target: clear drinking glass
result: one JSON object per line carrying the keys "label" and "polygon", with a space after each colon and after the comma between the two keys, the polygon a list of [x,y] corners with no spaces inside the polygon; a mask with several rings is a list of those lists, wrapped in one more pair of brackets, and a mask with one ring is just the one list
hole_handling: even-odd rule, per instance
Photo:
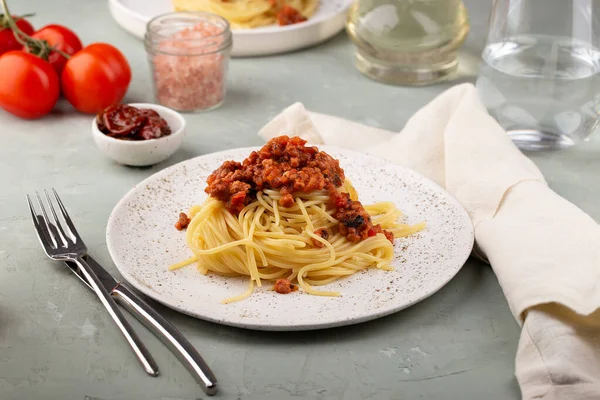
{"label": "clear drinking glass", "polygon": [[525,150],[553,149],[567,147],[589,138],[598,126],[600,111],[600,54],[599,31],[600,0],[494,0],[487,40],[482,56],[482,63],[477,82],[478,91],[489,111],[507,131],[516,145]]}
{"label": "clear drinking glass", "polygon": [[467,12],[462,0],[355,0],[348,16],[346,29],[356,48],[356,65],[359,71],[372,78],[387,83],[405,85],[420,85],[432,83],[446,78],[456,70],[458,64],[456,52],[465,39],[469,29]]}

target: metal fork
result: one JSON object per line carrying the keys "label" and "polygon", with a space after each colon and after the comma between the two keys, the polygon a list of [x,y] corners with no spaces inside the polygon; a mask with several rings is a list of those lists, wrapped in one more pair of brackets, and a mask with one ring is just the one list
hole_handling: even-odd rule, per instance
{"label": "metal fork", "polygon": [[28,194],[27,199],[31,212],[35,228],[39,239],[46,254],[50,259],[60,261],[70,261],[76,264],[80,271],[96,294],[122,333],[146,372],[152,376],[157,376],[159,372],[158,367],[155,361],[122,314],[117,305],[109,293],[103,286],[98,278],[84,258],[87,253],[87,248],[74,226],[63,204],[54,188],[53,193],[59,208],[64,224],[59,218],[48,192],[44,190],[47,205],[50,210],[50,218],[38,192],[36,192],[37,201],[43,215],[36,213],[34,206]]}

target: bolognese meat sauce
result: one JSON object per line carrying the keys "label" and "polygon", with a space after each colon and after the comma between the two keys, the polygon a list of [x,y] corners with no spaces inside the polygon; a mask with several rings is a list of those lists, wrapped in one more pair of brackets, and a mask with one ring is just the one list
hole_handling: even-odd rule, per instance
{"label": "bolognese meat sauce", "polygon": [[283,294],[288,294],[297,290],[298,286],[293,284],[287,279],[277,279],[274,286],[274,290],[278,293]]}
{"label": "bolognese meat sauce", "polygon": [[327,190],[336,209],[334,216],[339,222],[339,232],[352,242],[358,242],[382,232],[393,243],[393,236],[390,232],[383,230],[380,225],[373,225],[370,217],[360,202],[351,199],[349,194],[338,191],[345,179],[344,172],[338,161],[326,153],[313,146],[305,146],[306,141],[298,137],[280,136],[272,139],[259,150],[253,152],[241,163],[233,161],[226,161],[207,178],[208,187],[204,191],[215,199],[225,202],[228,210],[233,214],[237,214],[255,198],[257,192],[266,189],[279,190],[282,196],[278,203],[283,207],[289,208],[295,203],[292,193],[297,192],[311,193],[316,190]]}
{"label": "bolognese meat sauce", "polygon": [[[320,228],[315,231],[314,234],[326,240],[330,239],[329,238],[329,233],[327,229],[325,228]],[[313,246],[318,248],[322,248],[324,247],[323,243],[313,238],[311,240],[313,244]]]}
{"label": "bolognese meat sauce", "polygon": [[175,225],[175,228],[180,231],[186,229],[189,224],[191,221],[189,217],[184,213],[180,213],[179,218]]}
{"label": "bolognese meat sauce", "polygon": [[308,19],[302,15],[298,10],[288,5],[284,5],[276,14],[278,25],[283,26],[294,24],[306,21]]}

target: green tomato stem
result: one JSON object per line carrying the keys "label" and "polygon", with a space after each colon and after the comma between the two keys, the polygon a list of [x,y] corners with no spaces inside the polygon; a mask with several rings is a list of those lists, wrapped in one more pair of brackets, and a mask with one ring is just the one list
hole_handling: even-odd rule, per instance
{"label": "green tomato stem", "polygon": [[[33,54],[47,60],[48,55],[51,51],[55,52],[68,59],[71,57],[69,54],[59,49],[54,46],[50,46],[47,41],[34,38],[22,32],[16,23],[16,21],[12,16],[9,11],[6,0],[0,0],[0,5],[6,19],[10,28],[13,32],[16,40],[20,43],[30,52],[31,49],[38,49]],[[33,14],[27,14],[18,19],[21,19],[25,17],[35,15]]]}
{"label": "green tomato stem", "polygon": [[23,32],[21,31],[17,25],[15,20],[10,13],[7,5],[6,0],[1,0],[0,6],[1,5],[4,16],[10,28],[14,33],[15,39],[20,43],[25,46],[27,46],[27,42],[21,36],[28,36]]}

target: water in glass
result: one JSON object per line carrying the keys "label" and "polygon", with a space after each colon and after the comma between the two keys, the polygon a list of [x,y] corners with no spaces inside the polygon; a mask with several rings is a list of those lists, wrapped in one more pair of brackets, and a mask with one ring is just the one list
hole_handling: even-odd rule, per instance
{"label": "water in glass", "polygon": [[[519,147],[526,150],[550,149],[567,147],[587,139],[598,127],[600,112],[600,51],[596,46],[594,9],[578,7],[590,1],[578,2],[563,0],[559,3],[550,0],[545,10],[542,3],[531,0],[514,1],[496,0],[496,15],[492,15],[490,33],[483,55],[477,85],[481,98],[492,116],[496,118]],[[546,22],[538,24],[537,18]]]}

